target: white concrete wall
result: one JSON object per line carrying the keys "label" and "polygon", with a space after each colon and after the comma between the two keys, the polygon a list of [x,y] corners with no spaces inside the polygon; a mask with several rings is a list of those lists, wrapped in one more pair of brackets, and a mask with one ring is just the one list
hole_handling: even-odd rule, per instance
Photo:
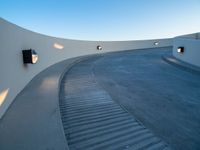
{"label": "white concrete wall", "polygon": [[191,33],[193,34],[188,34],[175,37],[176,38],[185,38],[196,39],[200,39],[200,33]]}
{"label": "white concrete wall", "polygon": [[[159,47],[172,46],[172,39],[166,39],[138,41],[115,41],[109,42],[101,41],[103,42],[93,41],[89,41],[71,40],[52,37],[32,32],[24,29],[8,22],[0,18],[0,119],[9,106],[17,95],[27,84],[34,76],[46,68],[56,63],[66,59],[78,56],[116,51],[125,50],[145,48]],[[39,56],[39,61],[35,64],[24,65],[22,59],[22,50],[25,49],[31,49],[29,48],[35,49]],[[62,49],[57,49],[52,46],[56,43],[61,44],[65,47]],[[103,51],[97,51],[96,48],[97,45],[101,45],[103,47]],[[159,45],[155,46],[154,44],[155,41],[159,41]]]}
{"label": "white concrete wall", "polygon": [[[173,45],[173,56],[180,60],[184,61],[190,64],[200,67],[200,33],[196,33],[194,34],[187,35],[176,37],[174,38]],[[177,52],[177,48],[181,46],[183,46],[185,51],[183,52],[185,53],[179,53]]]}

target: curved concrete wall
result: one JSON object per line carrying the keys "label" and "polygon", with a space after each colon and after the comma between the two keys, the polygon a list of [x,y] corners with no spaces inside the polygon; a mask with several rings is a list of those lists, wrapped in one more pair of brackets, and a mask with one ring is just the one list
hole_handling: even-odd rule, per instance
{"label": "curved concrete wall", "polygon": [[[200,67],[200,33],[196,33],[194,34],[185,35],[181,36],[175,37],[173,43],[174,41],[173,48],[173,56],[177,58],[178,59],[193,65]],[[184,47],[184,53],[179,53],[177,52],[177,48],[181,46]]]}
{"label": "curved concrete wall", "polygon": [[[89,41],[71,40],[52,37],[47,36],[29,31],[8,22],[0,18],[0,69],[1,67],[0,76],[0,118],[4,114],[7,109],[17,95],[27,84],[34,76],[46,68],[56,63],[66,59],[79,56],[109,52],[113,51],[117,51],[135,49],[146,48],[159,47],[172,46],[172,39],[162,39],[139,41],[114,41],[110,42],[100,41]],[[25,49],[31,49],[29,48],[35,49],[39,56],[39,60],[36,64],[24,65],[22,59],[22,50]],[[100,44],[103,48],[103,50],[99,51],[95,47]],[[58,46],[62,45],[63,49],[54,48],[56,43]],[[153,45],[157,41],[160,43],[157,45]]]}

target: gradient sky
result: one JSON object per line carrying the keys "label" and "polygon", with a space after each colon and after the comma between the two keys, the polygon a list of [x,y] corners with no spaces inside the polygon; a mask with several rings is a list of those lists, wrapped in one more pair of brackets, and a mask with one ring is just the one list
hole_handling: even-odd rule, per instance
{"label": "gradient sky", "polygon": [[33,31],[53,36],[71,39],[92,40],[131,40],[148,39],[174,37],[174,36],[178,35],[196,32],[200,32],[200,0],[0,0],[0,17],[25,28]]}

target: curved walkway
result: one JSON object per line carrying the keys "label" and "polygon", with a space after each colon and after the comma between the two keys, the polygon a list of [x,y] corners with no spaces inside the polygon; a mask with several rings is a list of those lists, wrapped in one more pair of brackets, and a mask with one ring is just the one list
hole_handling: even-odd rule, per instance
{"label": "curved walkway", "polygon": [[139,50],[127,51],[105,54],[101,56],[88,59],[77,64],[70,69],[66,74],[61,87],[62,91],[60,101],[61,113],[66,135],[70,149],[141,149],[160,149],[167,148],[164,140],[171,148],[179,150],[200,150],[200,78],[198,70],[193,71],[193,68],[188,69],[189,65],[179,64],[177,60],[165,61],[162,56],[169,56],[172,52],[171,46],[166,48],[159,48]]}
{"label": "curved walkway", "polygon": [[98,57],[89,59],[73,66],[66,74],[61,86],[60,105],[61,112],[65,133],[69,146],[70,150],[117,150],[128,149],[132,150],[141,149],[147,149],[151,150],[156,149],[161,150],[170,148],[162,140],[154,135],[150,130],[145,127],[126,111],[122,109],[98,83],[93,73],[93,66],[95,61],[98,60]]}

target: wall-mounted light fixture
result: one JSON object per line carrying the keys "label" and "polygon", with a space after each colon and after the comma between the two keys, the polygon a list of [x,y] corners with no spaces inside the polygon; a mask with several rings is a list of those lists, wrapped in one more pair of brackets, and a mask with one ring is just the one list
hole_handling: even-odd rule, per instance
{"label": "wall-mounted light fixture", "polygon": [[99,44],[97,47],[97,50],[102,50],[102,48]]}
{"label": "wall-mounted light fixture", "polygon": [[38,56],[36,52],[34,51],[36,50],[30,49],[28,50],[22,50],[23,58],[23,62],[26,63],[30,63],[35,64],[38,60]]}
{"label": "wall-mounted light fixture", "polygon": [[155,42],[154,43],[155,46],[159,45],[159,42],[157,41]]}
{"label": "wall-mounted light fixture", "polygon": [[184,47],[178,47],[177,50],[178,53],[184,53]]}

